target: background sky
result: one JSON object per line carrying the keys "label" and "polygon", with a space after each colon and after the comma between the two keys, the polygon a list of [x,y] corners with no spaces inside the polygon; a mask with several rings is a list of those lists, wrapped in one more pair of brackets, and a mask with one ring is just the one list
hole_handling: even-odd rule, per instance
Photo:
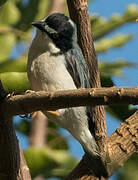
{"label": "background sky", "polygon": [[[112,36],[116,34],[127,34],[132,33],[135,35],[133,39],[124,46],[120,48],[113,49],[103,54],[99,54],[98,59],[102,59],[110,61],[113,61],[120,58],[124,59],[131,62],[135,63],[135,67],[131,68],[124,68],[122,77],[113,77],[114,83],[115,81],[116,86],[138,86],[138,62],[137,64],[138,58],[138,23],[134,22],[135,23],[127,24],[117,30],[114,31],[107,36]],[[125,10],[126,7],[130,4],[134,3],[138,5],[138,0],[118,0],[114,1],[108,0],[94,0],[92,1],[94,2],[89,5],[89,10],[90,14],[95,13],[98,15],[103,16],[108,19],[112,14],[122,14]],[[70,152],[75,156],[78,158],[82,158],[83,152],[82,148],[78,142],[72,138],[70,136],[65,130],[61,129],[59,131],[65,136],[69,136],[69,142]],[[115,130],[120,124],[121,123],[112,117],[107,113],[106,114],[108,134],[108,135],[115,131]],[[12,53],[11,56],[16,57],[18,56],[17,52],[23,52],[26,50],[26,46],[23,44],[14,48]],[[28,143],[27,138],[17,133],[21,146],[24,150],[27,147]],[[116,175],[115,175],[110,179],[114,180],[116,179]],[[16,116],[15,121],[16,122],[20,121],[19,120]],[[50,180],[54,180],[53,178]]]}

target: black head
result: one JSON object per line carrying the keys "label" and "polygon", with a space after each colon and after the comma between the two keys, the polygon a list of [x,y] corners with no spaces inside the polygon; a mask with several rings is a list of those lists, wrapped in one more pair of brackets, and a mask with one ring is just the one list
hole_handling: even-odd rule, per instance
{"label": "black head", "polygon": [[33,25],[39,29],[44,32],[50,37],[57,47],[61,49],[62,52],[65,52],[72,48],[73,38],[73,34],[75,29],[72,22],[70,21],[69,17],[68,17],[63,14],[59,13],[55,13],[50,15],[44,20],[39,22],[35,22],[31,24]]}

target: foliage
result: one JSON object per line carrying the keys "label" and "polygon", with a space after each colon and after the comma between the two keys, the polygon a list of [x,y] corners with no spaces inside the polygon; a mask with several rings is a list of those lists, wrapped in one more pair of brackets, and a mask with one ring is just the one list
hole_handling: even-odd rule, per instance
{"label": "foliage", "polygon": [[[0,57],[0,79],[1,79],[5,89],[9,92],[17,91],[22,92],[30,88],[26,73],[26,65],[27,57],[26,52],[20,52],[20,48],[25,48],[20,44],[24,42],[28,45],[31,41],[32,35],[32,31],[31,22],[36,20],[41,19],[47,14],[50,6],[51,1],[39,0],[30,0],[26,1],[16,0],[0,0],[0,42],[1,46]],[[62,177],[76,165],[77,160],[68,153],[67,150],[68,149],[67,140],[63,137],[60,134],[57,130],[57,127],[53,124],[49,123],[48,127],[49,129],[47,140],[47,146],[40,149],[36,149],[33,147],[29,147],[25,152],[25,156],[31,171],[32,176],[34,177],[37,175],[41,174],[46,178],[54,176],[58,177]],[[118,48],[125,45],[129,41],[133,38],[133,34],[123,35],[125,34],[114,35],[109,37],[104,38],[105,35],[107,35],[120,27],[125,24],[133,22],[138,16],[138,9],[135,5],[131,5],[127,7],[123,15],[113,15],[107,20],[102,17],[93,15],[91,18],[91,23],[93,35],[95,41],[95,45],[97,53],[103,53],[108,51],[114,48]],[[102,86],[110,87],[115,85],[112,79],[113,76],[121,76],[124,67],[131,67],[135,65],[123,59],[116,60],[111,63],[102,59],[99,64],[101,75]],[[135,109],[127,105],[122,106],[109,106],[106,110],[113,116],[120,120],[124,120],[125,118],[130,116],[135,110]],[[31,122],[26,119],[22,119],[15,127],[20,133],[24,134],[28,137],[29,135]],[[119,179],[134,179],[129,173],[132,167],[136,167],[133,157],[120,173]],[[11,57],[11,52],[13,55],[13,49],[15,47],[19,50],[18,57]],[[126,175],[124,178],[124,173]]]}
{"label": "foliage", "polygon": [[118,177],[118,180],[133,180],[131,179],[136,180],[138,179],[138,167],[137,169],[138,165],[137,167],[138,163],[138,154],[134,154],[127,162],[126,164],[125,162],[124,168],[120,169]]}
{"label": "foliage", "polygon": [[0,6],[4,5],[7,1],[8,0],[1,0],[0,2]]}
{"label": "foliage", "polygon": [[71,171],[75,166],[77,162],[77,160],[65,150],[54,150],[47,148],[49,147],[44,147],[40,149],[36,149],[35,147],[29,147],[25,152],[24,154],[27,160],[28,165],[31,170],[31,174],[33,178],[34,177],[39,174],[43,174],[45,178],[52,177],[52,176],[57,177],[62,177]]}
{"label": "foliage", "polygon": [[135,4],[131,4],[133,5],[128,6],[125,11],[123,15],[112,15],[109,20],[106,19],[102,17],[98,16],[92,16],[91,18],[91,22],[93,34],[94,39],[96,40],[103,37],[105,35],[109,33],[123,25],[127,23],[128,22],[132,22],[136,20],[138,16],[138,10]]}

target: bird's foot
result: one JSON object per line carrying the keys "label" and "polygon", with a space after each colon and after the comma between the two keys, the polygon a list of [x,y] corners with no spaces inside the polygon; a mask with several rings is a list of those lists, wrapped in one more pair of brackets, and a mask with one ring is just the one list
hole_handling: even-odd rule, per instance
{"label": "bird's foot", "polygon": [[30,113],[30,118],[33,118],[37,115],[38,111],[37,111]]}
{"label": "bird's foot", "polygon": [[10,99],[12,96],[21,95],[21,93],[16,91],[15,91],[11,93],[8,93],[6,96],[7,99]]}
{"label": "bird's foot", "polygon": [[37,115],[38,111],[34,111],[36,112],[22,114],[20,115],[19,116],[24,119],[25,118],[31,119],[35,117]]}
{"label": "bird's foot", "polygon": [[34,93],[36,91],[30,90],[26,90],[25,93],[26,94],[30,93]]}
{"label": "bird's foot", "polygon": [[59,117],[60,116],[62,115],[57,111],[47,111],[49,114],[54,115]]}

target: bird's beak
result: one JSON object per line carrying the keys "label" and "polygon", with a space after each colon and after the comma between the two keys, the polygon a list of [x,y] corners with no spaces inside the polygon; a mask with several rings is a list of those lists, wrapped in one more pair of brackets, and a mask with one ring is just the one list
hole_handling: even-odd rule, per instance
{"label": "bird's beak", "polygon": [[43,21],[40,21],[36,22],[32,22],[31,24],[37,28],[42,31],[45,31],[45,22]]}

